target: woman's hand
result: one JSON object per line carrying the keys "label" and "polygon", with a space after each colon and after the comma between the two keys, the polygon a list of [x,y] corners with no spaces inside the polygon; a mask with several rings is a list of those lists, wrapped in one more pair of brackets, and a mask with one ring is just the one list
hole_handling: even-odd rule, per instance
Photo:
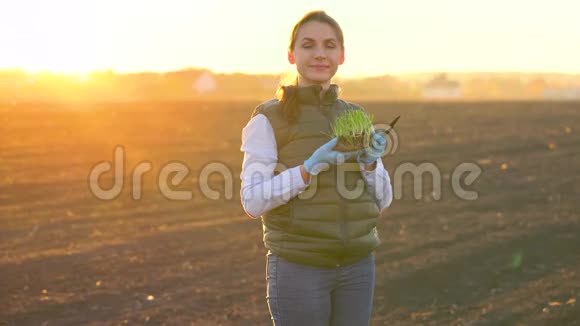
{"label": "woman's hand", "polygon": [[357,161],[363,164],[366,168],[372,165],[381,157],[382,157],[385,151],[387,143],[386,136],[385,138],[384,133],[374,131],[372,137],[371,142],[371,146],[364,149],[357,157]]}
{"label": "woman's hand", "polygon": [[343,163],[360,155],[365,150],[360,150],[349,152],[343,152],[334,150],[334,148],[337,144],[338,140],[336,137],[318,148],[304,163],[305,170],[311,175],[316,175],[322,171],[327,170],[331,164],[335,165]]}

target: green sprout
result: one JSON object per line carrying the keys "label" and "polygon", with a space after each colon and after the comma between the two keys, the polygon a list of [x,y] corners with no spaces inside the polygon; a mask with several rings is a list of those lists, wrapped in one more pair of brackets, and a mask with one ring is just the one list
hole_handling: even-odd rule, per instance
{"label": "green sprout", "polygon": [[349,151],[361,149],[370,146],[370,141],[372,133],[373,121],[373,115],[360,110],[347,110],[338,117],[337,117],[332,126],[332,136],[338,138],[337,150],[345,151]]}

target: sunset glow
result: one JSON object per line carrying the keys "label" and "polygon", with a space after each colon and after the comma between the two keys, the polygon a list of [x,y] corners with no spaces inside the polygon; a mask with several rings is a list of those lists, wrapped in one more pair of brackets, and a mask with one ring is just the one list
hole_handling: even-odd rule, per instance
{"label": "sunset glow", "polygon": [[531,2],[521,1],[504,1],[469,2],[452,0],[433,2],[415,0],[403,2],[370,1],[358,3],[327,1],[281,3],[254,0],[241,2],[233,1],[200,2],[186,1],[101,1],[97,2],[25,0],[0,4],[0,70],[21,69],[31,72],[87,73],[91,71],[111,69],[120,72],[151,71],[168,71],[191,67],[205,67],[217,72],[278,73],[294,69],[286,60],[285,53],[289,34],[294,23],[308,10],[323,9],[338,21],[345,34],[346,60],[336,76],[361,76],[426,71],[503,71],[580,73],[580,67],[580,30],[574,13],[580,12],[577,2],[564,0]]}

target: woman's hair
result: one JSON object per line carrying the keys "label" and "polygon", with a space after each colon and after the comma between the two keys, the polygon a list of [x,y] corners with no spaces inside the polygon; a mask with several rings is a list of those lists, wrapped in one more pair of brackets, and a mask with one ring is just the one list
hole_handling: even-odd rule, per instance
{"label": "woman's hair", "polygon": [[[289,83],[287,82],[288,76],[283,77],[278,88],[276,93],[277,97],[280,102],[280,110],[285,119],[291,122],[295,122],[300,114],[299,108],[296,95],[296,88],[298,84],[298,75],[294,75]],[[321,10],[316,10],[305,14],[294,26],[291,33],[288,51],[293,51],[298,33],[301,26],[308,22],[315,21],[328,24],[333,28],[337,36],[341,48],[344,49],[344,38],[342,30],[337,22],[331,17]]]}

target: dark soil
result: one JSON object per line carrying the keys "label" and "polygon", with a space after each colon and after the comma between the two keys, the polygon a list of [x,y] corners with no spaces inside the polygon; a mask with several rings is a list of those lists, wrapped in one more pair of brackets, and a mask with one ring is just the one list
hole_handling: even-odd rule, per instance
{"label": "dark soil", "polygon": [[[260,222],[245,215],[239,201],[239,176],[243,155],[240,151],[241,131],[257,103],[152,103],[72,106],[28,105],[0,106],[0,325],[271,325],[266,299],[265,258]],[[398,150],[382,159],[399,195],[384,213],[378,229],[383,243],[376,252],[376,281],[372,325],[579,325],[580,313],[580,107],[579,103],[360,103],[380,121],[398,115],[404,116],[397,126]],[[114,148],[119,145],[125,150],[125,184],[119,196],[110,200],[98,199],[91,193],[88,180],[91,169],[103,161],[113,161]],[[410,164],[432,163],[440,173],[442,197],[438,197],[428,176],[417,200],[414,196],[413,178],[408,174],[395,178],[397,168]],[[191,200],[168,199],[157,185],[162,166],[179,162],[190,168],[186,179],[169,187],[175,191],[191,191]],[[232,198],[224,198],[224,178],[214,174],[208,184],[222,194],[216,201],[205,196],[199,181],[200,171],[211,162],[229,167],[234,183]],[[477,200],[461,200],[452,189],[455,168],[466,161],[479,165],[483,171],[476,181],[463,187],[478,193]],[[144,173],[140,199],[133,199],[132,175],[138,163],[150,162],[152,170]],[[101,176],[101,187],[110,188],[114,180],[112,171]]]}

